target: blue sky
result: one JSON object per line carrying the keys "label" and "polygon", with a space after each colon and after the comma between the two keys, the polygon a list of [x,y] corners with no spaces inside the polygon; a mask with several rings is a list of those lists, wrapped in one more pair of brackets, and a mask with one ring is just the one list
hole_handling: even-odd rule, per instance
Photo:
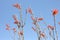
{"label": "blue sky", "polygon": [[[19,3],[22,7],[22,12],[24,16],[22,17],[25,17],[25,10],[30,6],[32,8],[34,15],[39,17],[43,17],[45,22],[48,24],[54,25],[53,24],[53,18],[51,10],[56,9],[58,9],[59,11],[57,15],[56,16],[56,25],[57,23],[56,27],[57,25],[58,37],[60,37],[60,30],[59,32],[60,26],[58,24],[59,20],[60,21],[59,17],[60,18],[60,0],[0,0],[0,39],[3,40],[12,40],[10,36],[14,33],[11,33],[9,36],[9,32],[5,30],[5,26],[6,28],[5,24],[8,24],[6,23],[10,24],[11,27],[15,27],[17,26],[13,23],[14,21],[12,17],[13,14],[16,14],[19,18],[19,13],[18,9],[17,9],[11,5],[14,5],[12,4]],[[29,14],[28,14],[25,27],[24,28],[24,39],[27,40],[37,40],[37,36],[36,33],[30,28],[34,25],[32,25],[32,21]],[[40,24],[43,28],[46,27],[43,23],[42,21]],[[60,38],[58,39],[60,40]],[[49,39],[48,38],[48,40],[49,40]]]}

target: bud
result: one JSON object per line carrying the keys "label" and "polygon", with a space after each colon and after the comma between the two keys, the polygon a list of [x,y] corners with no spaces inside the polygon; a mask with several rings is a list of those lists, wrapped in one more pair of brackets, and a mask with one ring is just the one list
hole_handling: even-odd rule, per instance
{"label": "bud", "polygon": [[53,16],[54,15],[58,14],[58,11],[59,10],[55,9],[51,12],[53,12]]}

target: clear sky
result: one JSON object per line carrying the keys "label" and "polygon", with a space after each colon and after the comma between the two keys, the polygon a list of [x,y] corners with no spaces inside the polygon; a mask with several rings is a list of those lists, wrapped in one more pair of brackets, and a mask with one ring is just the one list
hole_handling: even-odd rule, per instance
{"label": "clear sky", "polygon": [[[17,26],[13,23],[14,21],[12,17],[13,14],[16,14],[19,18],[19,13],[18,9],[17,9],[11,5],[14,5],[12,4],[19,3],[22,7],[22,11],[23,15],[25,15],[25,10],[30,6],[32,8],[34,15],[39,17],[43,17],[45,22],[48,24],[54,25],[53,24],[53,18],[51,10],[56,9],[58,9],[59,11],[57,15],[56,16],[56,21],[58,34],[59,40],[60,40],[60,30],[59,32],[60,28],[60,25],[58,25],[59,20],[60,22],[60,0],[0,0],[0,40],[12,40],[11,35],[13,38],[13,33],[9,33],[9,32],[5,30],[5,26],[6,28],[5,24],[8,24],[6,23],[10,24],[11,27],[15,27]],[[36,33],[30,28],[34,25],[32,25],[32,21],[29,14],[28,13],[26,24],[24,28],[24,39],[27,40],[37,40],[37,36]],[[46,27],[43,23],[42,21],[40,24],[43,28]],[[50,38],[46,39],[49,40],[49,39]],[[24,17],[25,17],[26,16],[24,16]],[[10,34],[10,35],[9,36],[9,34]]]}

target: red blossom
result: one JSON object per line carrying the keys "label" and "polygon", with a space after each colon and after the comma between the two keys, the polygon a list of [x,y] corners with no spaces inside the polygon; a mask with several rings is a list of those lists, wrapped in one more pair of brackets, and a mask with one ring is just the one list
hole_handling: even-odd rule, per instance
{"label": "red blossom", "polygon": [[21,31],[17,33],[20,35],[23,35],[23,31]]}
{"label": "red blossom", "polygon": [[20,22],[17,20],[15,20],[14,24],[18,24]]}
{"label": "red blossom", "polygon": [[37,20],[37,16],[35,19],[32,15],[31,18],[33,20],[33,24],[36,24]]}
{"label": "red blossom", "polygon": [[17,15],[13,15],[14,23],[14,24],[18,24],[19,22],[19,21],[16,16]]}
{"label": "red blossom", "polygon": [[33,9],[29,8],[25,11],[28,13],[32,14],[32,10]]}
{"label": "red blossom", "polygon": [[44,33],[40,33],[41,38],[42,37],[45,37],[45,34]]}
{"label": "red blossom", "polygon": [[38,22],[39,21],[43,20],[43,18],[38,18]]}
{"label": "red blossom", "polygon": [[59,10],[55,9],[51,12],[53,12],[53,16],[54,15],[58,14],[58,11]]}
{"label": "red blossom", "polygon": [[16,28],[13,28],[13,31],[16,32]]}
{"label": "red blossom", "polygon": [[21,6],[17,3],[13,5],[15,7],[19,9],[21,9]]}
{"label": "red blossom", "polygon": [[16,20],[17,20],[17,19],[16,15],[13,15],[13,19]]}
{"label": "red blossom", "polygon": [[50,25],[48,25],[48,28],[52,30],[54,30],[54,27]]}
{"label": "red blossom", "polygon": [[6,24],[6,30],[10,31],[8,30],[10,30],[10,25],[8,24]]}

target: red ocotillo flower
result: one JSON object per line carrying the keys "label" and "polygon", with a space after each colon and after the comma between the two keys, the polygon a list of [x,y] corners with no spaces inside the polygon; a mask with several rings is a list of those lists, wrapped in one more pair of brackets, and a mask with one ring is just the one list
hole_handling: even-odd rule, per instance
{"label": "red ocotillo flower", "polygon": [[17,3],[15,4],[13,4],[13,6],[19,9],[21,9],[21,6]]}
{"label": "red ocotillo flower", "polygon": [[17,20],[17,19],[16,15],[13,15],[13,19],[16,20]]}
{"label": "red ocotillo flower", "polygon": [[8,30],[10,30],[10,25],[8,24],[6,24],[6,30],[10,31]]}
{"label": "red ocotillo flower", "polygon": [[32,14],[32,10],[33,9],[29,8],[25,11],[28,13]]}
{"label": "red ocotillo flower", "polygon": [[15,20],[14,24],[17,24],[18,28],[20,28],[21,24],[19,20]]}
{"label": "red ocotillo flower", "polygon": [[55,9],[51,12],[53,12],[53,16],[54,15],[58,14],[58,11],[59,10]]}
{"label": "red ocotillo flower", "polygon": [[48,25],[48,28],[52,30],[54,30],[54,27],[50,25]]}
{"label": "red ocotillo flower", "polygon": [[17,20],[15,20],[14,24],[18,24],[20,22]]}
{"label": "red ocotillo flower", "polygon": [[31,18],[33,20],[33,24],[36,24],[37,20],[37,16],[35,19],[32,15]]}
{"label": "red ocotillo flower", "polygon": [[19,31],[18,33],[19,35],[23,35],[23,31]]}
{"label": "red ocotillo flower", "polygon": [[13,23],[18,24],[19,22],[19,21],[16,16],[17,15],[13,15],[13,18],[15,22]]}
{"label": "red ocotillo flower", "polygon": [[36,20],[40,21],[44,19],[43,18],[39,18]]}
{"label": "red ocotillo flower", "polygon": [[16,28],[11,29],[15,32],[16,32]]}
{"label": "red ocotillo flower", "polygon": [[31,28],[35,31],[37,30],[33,27]]}
{"label": "red ocotillo flower", "polygon": [[42,37],[45,37],[45,34],[44,33],[40,33],[41,38]]}
{"label": "red ocotillo flower", "polygon": [[20,22],[17,18],[15,14],[14,16],[13,14],[14,24],[18,24],[17,25],[19,29],[21,24]]}

